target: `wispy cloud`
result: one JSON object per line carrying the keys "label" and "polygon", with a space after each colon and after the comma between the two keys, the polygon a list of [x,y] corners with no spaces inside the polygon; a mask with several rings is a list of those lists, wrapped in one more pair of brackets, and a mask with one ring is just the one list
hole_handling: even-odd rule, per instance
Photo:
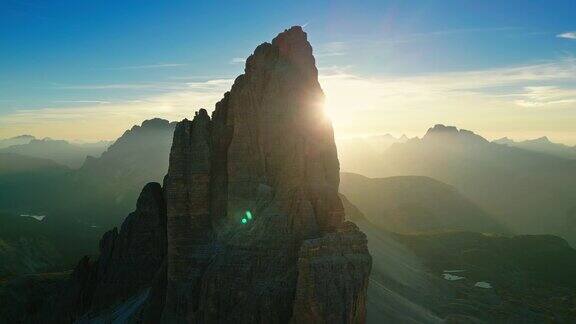
{"label": "wispy cloud", "polygon": [[470,34],[471,38],[473,34],[490,33],[501,33],[506,32],[525,35],[531,33],[522,29],[523,28],[508,26],[502,26],[500,27],[465,28],[457,29],[433,30],[429,31],[405,33],[399,33],[389,32],[387,37],[383,37],[375,40],[373,39],[367,39],[361,36],[346,42],[346,46],[357,50],[363,47],[371,47],[383,45],[388,45],[409,43],[420,42],[424,40],[428,40],[434,38],[440,38],[461,35],[466,35]]}
{"label": "wispy cloud", "polygon": [[185,87],[185,83],[177,82],[152,82],[146,83],[124,83],[102,84],[85,84],[71,85],[61,84],[55,85],[55,88],[61,89],[72,90],[149,90],[164,91],[177,90],[181,89]]}
{"label": "wispy cloud", "polygon": [[[570,103],[576,98],[576,87],[561,88],[557,84],[568,83],[576,80],[576,58],[566,58],[561,60],[530,65],[482,70],[418,75],[404,77],[390,76],[375,78],[366,78],[351,74],[345,70],[337,70],[323,71],[322,80],[329,101],[335,106],[354,107],[358,110],[385,109],[385,107],[405,107],[415,105],[425,105],[426,103],[447,101],[451,98],[473,98],[486,101],[505,101],[512,107],[516,105],[528,107]],[[528,102],[539,103],[534,105],[527,104]]]}
{"label": "wispy cloud", "polygon": [[572,31],[568,32],[565,32],[557,35],[558,38],[563,38],[567,39],[576,40],[576,31]]}
{"label": "wispy cloud", "polygon": [[228,62],[231,64],[244,64],[246,59],[244,58],[239,57],[235,57],[233,58]]}
{"label": "wispy cloud", "polygon": [[343,56],[347,54],[348,48],[348,44],[344,42],[338,41],[330,42],[321,44],[314,49],[314,53],[315,57],[320,58],[338,56]]}
{"label": "wispy cloud", "polygon": [[61,103],[80,104],[107,104],[111,103],[110,101],[96,100],[55,100],[51,102],[54,103]]}
{"label": "wispy cloud", "polygon": [[126,66],[118,67],[114,67],[104,68],[107,70],[134,70],[151,69],[172,68],[186,66],[189,64],[179,63],[159,63],[157,64],[142,65]]}
{"label": "wispy cloud", "polygon": [[523,92],[517,96],[520,98],[515,101],[516,104],[523,107],[541,107],[555,105],[559,105],[576,103],[576,88],[565,88],[554,86],[532,86],[530,87],[524,87]]}
{"label": "wispy cloud", "polygon": [[[407,132],[425,129],[432,124],[442,122],[479,130],[487,124],[516,125],[520,116],[531,119],[533,123],[543,118],[558,118],[551,122],[558,131],[573,134],[573,117],[561,117],[561,112],[576,109],[576,58],[568,57],[563,59],[535,64],[481,70],[406,76],[390,75],[367,77],[353,73],[351,68],[335,66],[320,68],[320,82],[326,95],[326,106],[332,116],[337,134],[353,135],[362,132],[376,133],[383,132]],[[120,134],[123,130],[148,118],[159,117],[176,120],[192,116],[194,111],[202,107],[211,110],[233,83],[233,78],[198,80],[191,78],[179,82],[93,85],[58,85],[70,90],[77,89],[135,89],[135,100],[127,101],[99,100],[79,100],[75,106],[72,100],[61,100],[63,104],[37,109],[20,109],[8,115],[0,116],[0,137],[26,132],[44,136],[95,139],[110,139]],[[87,127],[69,127],[84,123]]]}
{"label": "wispy cloud", "polygon": [[[233,79],[214,79],[205,81],[173,83],[168,87],[164,84],[146,84],[146,88],[162,86],[163,92],[152,95],[141,94],[143,97],[132,100],[59,100],[51,106],[30,109],[22,108],[7,115],[0,116],[0,138],[8,134],[32,133],[44,136],[64,138],[111,139],[120,134],[132,125],[141,123],[145,119],[160,117],[172,120],[179,120],[185,117],[193,116],[194,111],[203,108],[211,109],[214,105],[230,87]],[[140,88],[140,86],[114,84],[114,85],[69,86],[66,89],[129,89]]]}
{"label": "wispy cloud", "polygon": [[492,27],[472,28],[450,29],[432,31],[417,33],[411,33],[406,36],[413,37],[420,37],[425,36],[423,37],[436,36],[442,36],[459,34],[482,33],[493,32],[512,31],[516,31],[521,30],[521,28],[508,26],[502,27]]}
{"label": "wispy cloud", "polygon": [[479,131],[486,135],[496,137],[511,135],[522,137],[549,135],[560,141],[576,142],[573,126],[576,106],[576,60],[571,58],[537,64],[480,70],[407,76],[395,76],[367,77],[355,74],[348,70],[329,69],[320,71],[320,81],[326,95],[326,107],[334,123],[335,132],[339,136],[346,136],[392,132],[416,135],[436,123],[445,123]]}

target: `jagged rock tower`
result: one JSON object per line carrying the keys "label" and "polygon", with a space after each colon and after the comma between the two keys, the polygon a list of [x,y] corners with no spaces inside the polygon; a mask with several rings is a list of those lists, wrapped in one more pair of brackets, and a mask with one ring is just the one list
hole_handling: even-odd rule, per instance
{"label": "jagged rock tower", "polygon": [[343,205],[338,195],[339,167],[331,123],[322,112],[323,94],[318,81],[318,73],[307,36],[300,27],[293,27],[276,36],[272,42],[261,44],[247,60],[244,74],[236,79],[232,88],[217,105],[211,119],[205,109],[198,111],[192,121],[182,120],[175,129],[168,172],[163,187],[166,206],[166,268],[160,266],[156,280],[149,285],[148,302],[139,316],[148,322],[186,323],[363,323],[365,319],[365,301],[371,262],[366,243],[366,238],[353,223],[345,222]]}
{"label": "jagged rock tower", "polygon": [[169,285],[165,315],[167,319],[203,322],[233,321],[250,322],[324,321],[362,322],[364,315],[363,297],[365,293],[370,263],[364,236],[351,225],[344,223],[344,210],[338,195],[339,167],[331,124],[322,111],[323,96],[311,47],[301,27],[293,27],[277,36],[272,42],[260,45],[246,62],[245,73],[236,79],[232,88],[217,105],[211,121],[205,110],[200,110],[192,121],[184,120],[176,127],[166,182],[168,237],[168,279]]}

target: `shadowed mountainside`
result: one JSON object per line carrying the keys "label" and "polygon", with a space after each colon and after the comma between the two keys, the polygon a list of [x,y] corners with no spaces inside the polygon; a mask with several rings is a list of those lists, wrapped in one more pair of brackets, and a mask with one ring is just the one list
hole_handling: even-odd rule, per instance
{"label": "shadowed mountainside", "polygon": [[548,235],[497,236],[461,231],[426,234],[397,234],[389,232],[369,221],[349,200],[342,196],[347,217],[355,222],[368,238],[368,247],[373,259],[373,264],[367,298],[367,323],[541,323],[548,322],[569,323],[575,316],[575,280],[573,274],[576,269],[576,251],[560,238]]}
{"label": "shadowed mountainside", "polygon": [[464,230],[480,232],[504,233],[508,231],[492,217],[472,202],[464,197],[453,187],[433,179],[421,176],[402,176],[372,179],[360,175],[349,173],[342,173],[340,191],[358,206],[370,221],[380,227],[389,231],[401,233],[413,233]]}

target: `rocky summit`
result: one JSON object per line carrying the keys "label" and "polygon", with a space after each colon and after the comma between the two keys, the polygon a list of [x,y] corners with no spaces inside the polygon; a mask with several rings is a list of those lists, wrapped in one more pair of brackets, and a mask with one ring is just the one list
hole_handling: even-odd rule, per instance
{"label": "rocky summit", "polygon": [[304,31],[299,27],[293,27],[281,33],[269,43],[261,44],[247,60],[244,74],[240,75],[209,117],[205,109],[199,110],[191,121],[185,119],[176,125],[169,161],[169,169],[163,185],[149,184],[142,191],[136,211],[126,219],[120,231],[114,230],[102,237],[100,258],[93,262],[84,258],[76,268],[62,303],[62,319],[81,322],[102,321],[165,323],[364,323],[366,315],[366,293],[372,260],[367,249],[366,237],[353,223],[345,221],[345,214],[339,195],[339,163],[331,124],[322,111],[323,98],[311,46]]}

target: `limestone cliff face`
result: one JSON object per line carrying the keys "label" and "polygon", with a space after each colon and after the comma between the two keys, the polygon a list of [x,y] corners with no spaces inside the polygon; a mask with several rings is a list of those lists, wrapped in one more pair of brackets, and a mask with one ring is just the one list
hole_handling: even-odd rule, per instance
{"label": "limestone cliff face", "polygon": [[[191,121],[185,119],[176,126],[170,156],[169,170],[164,182],[167,245],[165,271],[158,265],[156,273],[165,273],[165,280],[155,279],[146,305],[154,305],[153,310],[163,307],[161,321],[169,323],[359,323],[365,322],[365,302],[371,258],[367,250],[365,236],[352,224],[344,221],[344,210],[338,194],[339,168],[332,127],[322,110],[323,94],[319,84],[312,49],[301,27],[294,27],[278,35],[272,42],[260,45],[246,62],[245,73],[236,79],[232,88],[216,106],[211,119],[202,108]],[[142,309],[140,321],[152,321],[147,316],[149,309]],[[116,244],[117,238],[103,240],[105,244]],[[108,260],[107,253],[102,253],[100,259]],[[95,296],[107,296],[96,292]]]}
{"label": "limestone cliff face", "polygon": [[167,213],[168,257],[167,261],[168,293],[166,300],[166,320],[172,321],[178,313],[182,319],[186,313],[192,312],[197,306],[197,296],[201,276],[212,256],[213,244],[210,211],[210,172],[211,168],[210,119],[206,111],[202,108],[196,115],[192,121],[185,120],[177,124],[174,136],[170,157],[169,171],[165,179],[165,183],[167,202]]}
{"label": "limestone cliff face", "polygon": [[[306,34],[297,26],[278,35],[272,42],[260,45],[246,62],[245,74],[237,78],[229,94],[217,105],[214,118],[215,128],[228,131],[229,140],[218,144],[227,145],[227,149],[216,148],[227,162],[225,170],[218,170],[227,173],[227,209],[223,214],[233,223],[238,223],[247,210],[258,209],[265,204],[269,213],[276,213],[287,217],[287,231],[298,236],[315,236],[321,231],[333,229],[341,223],[344,215],[342,205],[337,196],[339,179],[339,167],[331,124],[323,113],[323,94],[319,84],[312,49],[306,38]],[[221,137],[221,133],[215,133],[214,137]]]}
{"label": "limestone cliff face", "polygon": [[166,181],[168,212],[168,279],[172,286],[168,291],[165,319],[193,322],[312,322],[363,322],[367,281],[371,260],[366,248],[365,237],[354,227],[343,223],[344,213],[338,193],[339,167],[331,123],[322,112],[323,94],[319,84],[312,49],[301,27],[294,27],[277,36],[272,42],[260,45],[246,62],[245,74],[238,77],[231,89],[217,105],[211,121],[202,109],[192,122],[184,121],[178,125],[172,148],[170,170]]}
{"label": "limestone cliff face", "polygon": [[291,323],[360,323],[365,322],[366,314],[366,292],[369,284],[366,278],[370,275],[371,263],[371,258],[368,253],[366,236],[352,222],[346,222],[333,233],[328,233],[321,237],[304,241],[300,249],[298,264],[298,272],[297,291]]}

